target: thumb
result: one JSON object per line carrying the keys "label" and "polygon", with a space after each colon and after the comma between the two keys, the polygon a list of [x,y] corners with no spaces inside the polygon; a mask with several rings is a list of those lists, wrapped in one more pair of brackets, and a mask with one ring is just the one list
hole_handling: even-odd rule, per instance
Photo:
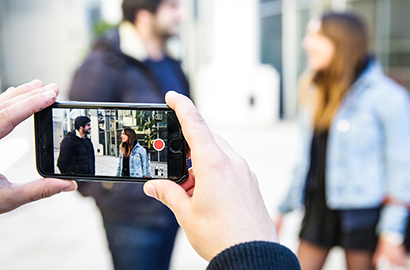
{"label": "thumb", "polygon": [[21,199],[23,203],[26,203],[39,200],[45,198],[50,197],[57,194],[61,192],[73,191],[77,189],[77,182],[73,181],[62,180],[50,178],[43,178],[45,179],[40,179],[23,184],[15,186],[16,192],[22,194]]}
{"label": "thumb", "polygon": [[7,188],[8,190],[5,195],[6,196],[6,200],[0,209],[0,212],[4,213],[15,209],[25,204],[45,198],[52,196],[61,192],[72,191],[77,190],[77,184],[75,181],[71,181],[48,178],[45,178],[22,184],[12,184]]}
{"label": "thumb", "polygon": [[144,184],[144,190],[145,194],[158,200],[168,207],[178,216],[184,205],[188,204],[190,200],[188,195],[184,189],[179,185],[169,180],[152,180]]}

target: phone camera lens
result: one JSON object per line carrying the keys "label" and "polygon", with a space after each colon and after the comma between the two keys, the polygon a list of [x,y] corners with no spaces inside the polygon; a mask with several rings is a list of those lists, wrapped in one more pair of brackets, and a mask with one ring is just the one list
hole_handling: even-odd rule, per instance
{"label": "phone camera lens", "polygon": [[170,141],[170,149],[171,151],[176,153],[181,151],[182,149],[182,145],[183,147],[182,141],[179,139],[175,139]]}

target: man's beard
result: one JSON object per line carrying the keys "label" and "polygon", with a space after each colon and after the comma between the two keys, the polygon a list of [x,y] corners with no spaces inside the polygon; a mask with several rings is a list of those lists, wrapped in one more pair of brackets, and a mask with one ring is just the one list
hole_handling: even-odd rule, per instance
{"label": "man's beard", "polygon": [[154,25],[153,28],[154,28],[153,30],[156,35],[157,36],[161,38],[165,43],[169,38],[176,37],[179,35],[179,27],[176,27],[176,29],[170,29],[166,28],[166,29],[160,27],[156,25]]}

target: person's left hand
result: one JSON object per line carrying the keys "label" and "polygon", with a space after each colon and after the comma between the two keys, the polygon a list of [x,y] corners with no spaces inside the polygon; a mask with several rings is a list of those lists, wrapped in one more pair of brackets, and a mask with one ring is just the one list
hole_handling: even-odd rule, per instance
{"label": "person's left hand", "polygon": [[388,260],[391,266],[400,267],[406,267],[406,251],[404,245],[394,245],[385,240],[381,237],[379,237],[379,238],[376,250],[373,256],[373,265],[376,266],[379,260],[382,259]]}
{"label": "person's left hand", "polygon": [[[59,91],[58,85],[52,84],[44,86],[40,80],[35,80],[31,82],[17,87],[12,87],[0,95],[0,139],[4,137],[8,134],[20,123],[31,116],[33,114],[54,103]],[[0,214],[13,210],[24,204],[54,195],[66,191],[72,191],[77,189],[77,185],[75,181],[71,181],[48,178],[49,179],[41,179],[23,184],[16,184],[10,183],[4,175],[0,174]]]}

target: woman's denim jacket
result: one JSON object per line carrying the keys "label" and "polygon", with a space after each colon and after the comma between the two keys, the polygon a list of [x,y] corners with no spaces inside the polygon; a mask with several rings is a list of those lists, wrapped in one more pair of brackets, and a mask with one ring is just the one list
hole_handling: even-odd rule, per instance
{"label": "woman's denim jacket", "polygon": [[[151,177],[149,164],[148,157],[146,150],[137,142],[130,155],[129,160],[130,164],[129,166],[130,176],[133,177]],[[120,156],[119,163],[116,176],[121,176],[122,171],[123,167],[123,160],[122,151],[120,151]]]}
{"label": "woman's denim jacket", "polygon": [[[345,96],[331,124],[328,135],[326,166],[326,199],[328,208],[342,210],[380,207],[387,194],[409,204],[410,198],[410,99],[408,91],[384,75],[380,64],[373,60]],[[290,190],[281,204],[279,208],[282,213],[286,213],[292,210],[303,206],[304,187],[310,164],[310,149],[313,132],[312,125],[312,112],[301,115],[302,139],[302,149],[301,158],[296,168]],[[404,234],[408,210],[403,206],[389,204],[382,208],[377,228],[377,232],[390,231]]]}

